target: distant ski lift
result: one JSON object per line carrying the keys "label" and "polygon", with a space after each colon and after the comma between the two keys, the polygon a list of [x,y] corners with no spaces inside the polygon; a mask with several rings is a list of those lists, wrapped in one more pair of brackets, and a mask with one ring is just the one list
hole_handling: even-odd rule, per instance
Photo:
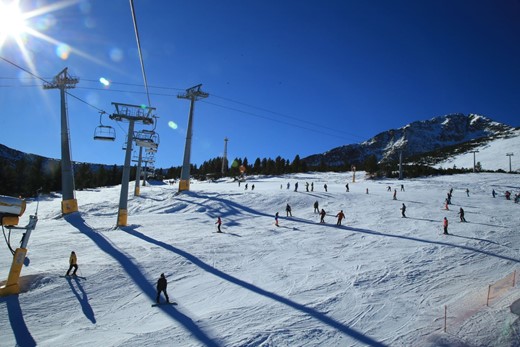
{"label": "distant ski lift", "polygon": [[142,130],[134,133],[134,139],[137,145],[144,148],[157,150],[159,143],[159,135],[154,131],[146,130]]}
{"label": "distant ski lift", "polygon": [[111,126],[103,125],[102,120],[102,115],[105,113],[101,111],[100,116],[100,125],[98,125],[95,129],[94,136],[94,140],[107,141],[113,141],[117,138],[116,137],[115,129]]}

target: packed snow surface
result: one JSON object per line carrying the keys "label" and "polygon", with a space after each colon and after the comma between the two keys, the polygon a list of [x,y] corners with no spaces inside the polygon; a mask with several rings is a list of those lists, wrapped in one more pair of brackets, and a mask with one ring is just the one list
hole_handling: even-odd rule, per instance
{"label": "packed snow surface", "polygon": [[[80,212],[64,217],[60,213],[61,196],[41,196],[38,211],[39,221],[29,241],[29,253],[20,280],[23,290],[19,295],[0,298],[0,346],[416,346],[515,346],[519,344],[517,316],[508,308],[520,295],[520,291],[512,286],[498,295],[486,306],[488,286],[506,277],[519,267],[520,255],[520,205],[504,198],[505,190],[520,193],[520,175],[498,174],[471,174],[404,180],[367,180],[358,172],[355,184],[351,173],[310,173],[273,177],[250,177],[240,184],[229,180],[214,182],[192,182],[189,192],[177,194],[178,185],[158,184],[141,187],[141,197],[128,197],[128,227],[115,228],[120,190],[120,186],[76,192]],[[179,305],[154,307],[157,280],[162,272],[168,279],[168,295]],[[72,249],[77,253],[81,278],[62,278],[68,267],[68,258]],[[6,279],[13,258],[5,246],[0,256],[1,278]],[[38,206],[36,201],[31,201],[19,225],[25,225]],[[325,224],[320,224],[318,214],[312,210],[315,201],[326,211]],[[451,187],[454,195],[449,210],[444,210],[444,200]],[[442,221],[445,216],[449,219],[449,235],[442,235]],[[336,215],[342,209],[346,215],[342,226],[336,226]],[[22,233],[13,231],[10,244],[17,246]],[[215,233],[217,216],[223,218],[222,233]],[[464,207],[467,223],[460,223],[457,214]],[[314,191],[306,193],[305,182],[314,183]],[[286,217],[286,203],[292,206],[292,217]],[[279,227],[274,225],[275,212],[280,212]],[[405,203],[407,218],[402,218],[400,208]],[[444,333],[445,307],[447,311],[447,329]],[[490,196],[494,188],[497,198]],[[395,188],[397,200],[392,198]]]}

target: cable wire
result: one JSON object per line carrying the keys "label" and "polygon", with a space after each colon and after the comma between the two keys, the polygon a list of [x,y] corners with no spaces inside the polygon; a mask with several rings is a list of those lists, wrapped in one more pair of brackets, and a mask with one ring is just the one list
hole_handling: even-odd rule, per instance
{"label": "cable wire", "polygon": [[129,0],[130,4],[135,33],[138,49],[139,56],[144,83],[145,88],[148,101],[148,106],[152,107],[151,106],[150,95],[148,88],[148,84],[145,69],[140,40],[135,12],[134,3],[133,5],[133,0]]}

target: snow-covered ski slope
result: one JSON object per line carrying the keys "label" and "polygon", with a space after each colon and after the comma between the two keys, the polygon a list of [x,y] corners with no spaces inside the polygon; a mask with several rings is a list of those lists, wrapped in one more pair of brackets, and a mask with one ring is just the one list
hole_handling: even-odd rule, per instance
{"label": "snow-covered ski slope", "polygon": [[[76,192],[81,212],[65,217],[60,216],[60,196],[43,196],[39,205],[39,221],[29,243],[28,264],[22,271],[23,294],[0,299],[0,346],[322,346],[518,346],[519,327],[509,307],[520,295],[515,287],[485,307],[488,286],[520,267],[520,205],[504,199],[504,190],[520,192],[520,176],[504,174],[472,174],[405,180],[369,181],[358,172],[355,184],[350,173],[310,173],[274,177],[248,177],[249,190],[229,180],[216,183],[192,182],[191,191],[176,196],[177,185],[154,185],[141,188],[142,197],[129,197],[129,227],[115,229],[120,187],[104,188]],[[151,307],[156,295],[155,284],[161,273],[167,274],[169,299],[177,301],[177,306]],[[78,254],[79,272],[86,280],[60,278],[68,269],[68,256],[73,249]],[[1,278],[6,279],[12,258],[5,246],[0,256]],[[326,224],[319,224],[319,215],[312,212],[315,200],[327,211]],[[453,309],[461,304],[473,314],[461,320]],[[443,210],[443,202],[450,188],[454,189],[450,211]],[[440,235],[444,215],[450,220],[449,236]],[[20,224],[24,225],[37,206],[31,201]],[[337,227],[335,216],[341,209],[347,214],[342,227]],[[458,223],[458,207],[464,207],[468,223]],[[222,217],[224,234],[215,233],[217,215]],[[448,308],[448,333],[443,332],[445,304]],[[406,203],[408,219],[400,218],[401,203]],[[305,182],[314,182],[314,192],[305,192]],[[291,204],[293,217],[285,218],[285,206]],[[387,185],[397,190],[397,201],[386,189]],[[280,211],[280,227],[274,226],[274,215]],[[15,246],[22,235],[12,235],[12,241]],[[299,192],[294,192],[294,182],[299,182]],[[494,200],[491,196],[492,188],[499,194]],[[344,192],[347,181],[351,192]],[[402,182],[406,192],[399,191]]]}

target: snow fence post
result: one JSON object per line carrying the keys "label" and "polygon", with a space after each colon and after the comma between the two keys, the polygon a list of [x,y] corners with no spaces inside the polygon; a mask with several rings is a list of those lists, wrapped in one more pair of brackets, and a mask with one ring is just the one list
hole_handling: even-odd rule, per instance
{"label": "snow fence post", "polygon": [[487,300],[486,305],[487,306],[489,307],[489,299],[491,287],[491,285],[489,285],[488,288]]}
{"label": "snow fence post", "polygon": [[513,282],[512,287],[515,287],[516,279],[516,270],[514,270],[513,277]]}

